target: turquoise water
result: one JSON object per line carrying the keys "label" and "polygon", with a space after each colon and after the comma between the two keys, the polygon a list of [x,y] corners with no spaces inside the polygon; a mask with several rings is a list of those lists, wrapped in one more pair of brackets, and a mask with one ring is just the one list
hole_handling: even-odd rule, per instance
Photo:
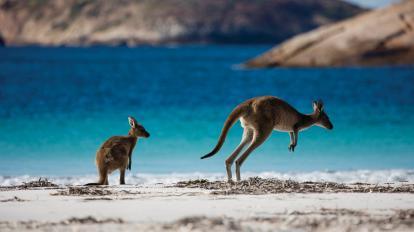
{"label": "turquoise water", "polygon": [[306,172],[317,171],[414,169],[414,69],[410,67],[295,69],[286,68],[255,70],[242,70],[235,65],[266,50],[269,46],[181,46],[169,47],[107,48],[103,47],[79,48],[0,48],[0,176],[37,175],[65,176],[95,174],[94,155],[101,143],[110,136],[126,134],[129,130],[127,115],[134,115],[151,134],[151,138],[139,140],[133,156],[133,173],[172,173],[207,172],[224,173],[224,160],[241,140],[241,130],[238,123],[233,127],[224,146],[219,154],[205,161],[198,158],[213,148],[228,113],[239,103],[254,96],[273,95],[285,99],[301,112],[308,113],[312,111],[311,102],[315,99],[324,99],[325,108],[335,127],[332,132],[316,127],[300,133],[298,145],[294,153],[288,151],[289,137],[287,133],[274,132],[264,145],[255,151],[244,164],[242,171],[259,172]]}

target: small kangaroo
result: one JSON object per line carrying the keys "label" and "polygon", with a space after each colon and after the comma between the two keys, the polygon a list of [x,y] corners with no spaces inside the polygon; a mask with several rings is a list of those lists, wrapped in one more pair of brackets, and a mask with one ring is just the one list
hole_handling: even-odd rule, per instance
{"label": "small kangaroo", "polygon": [[132,161],[131,158],[132,152],[136,144],[138,137],[143,137],[148,138],[150,135],[143,126],[138,123],[134,117],[128,117],[129,123],[131,127],[129,131],[127,136],[114,136],[105,141],[98,150],[96,154],[96,163],[99,175],[99,181],[96,183],[90,183],[85,185],[108,185],[108,175],[115,170],[120,169],[120,183],[121,185],[125,184],[125,170],[127,169],[131,170]]}
{"label": "small kangaroo", "polygon": [[227,133],[237,120],[240,119],[241,125],[244,129],[242,139],[239,145],[225,161],[226,169],[229,182],[232,182],[232,176],[231,167],[233,163],[246,144],[251,143],[240,157],[236,161],[236,171],[237,181],[240,181],[240,167],[249,155],[267,139],[273,130],[288,132],[290,136],[290,144],[288,147],[289,151],[294,152],[298,139],[298,132],[315,125],[331,130],[333,126],[324,110],[322,101],[313,101],[313,113],[309,114],[302,114],[286,102],[278,98],[271,96],[263,96],[250,99],[237,106],[230,114],[224,124],[217,144],[211,152],[201,157],[203,159],[213,156],[220,150],[225,140]]}

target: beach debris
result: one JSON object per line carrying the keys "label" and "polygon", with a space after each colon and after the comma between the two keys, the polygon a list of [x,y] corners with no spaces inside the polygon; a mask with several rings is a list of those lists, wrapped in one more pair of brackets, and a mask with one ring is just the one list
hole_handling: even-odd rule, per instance
{"label": "beach debris", "polygon": [[96,201],[100,200],[109,201],[114,200],[114,199],[107,197],[91,197],[89,198],[85,198],[84,201]]}
{"label": "beach debris", "polygon": [[[59,231],[63,230],[66,231],[65,227],[73,228],[68,231],[78,231],[78,229],[74,229],[74,227],[69,227],[76,225],[89,225],[112,224],[124,224],[124,221],[120,218],[114,218],[98,219],[91,216],[83,217],[80,218],[76,217],[72,217],[68,219],[56,222],[44,222],[31,220],[29,221],[20,221],[16,222],[0,221],[0,231],[6,230],[7,231],[11,230],[16,231],[20,231],[28,229],[31,230],[41,229],[41,231]],[[83,231],[90,231],[88,230],[80,230]]]}
{"label": "beach debris", "polygon": [[44,187],[55,187],[59,186],[51,182],[46,178],[41,178],[41,176],[38,180],[27,182],[23,182],[23,184],[16,187],[23,188],[27,188]]}
{"label": "beach debris", "polygon": [[54,193],[51,193],[52,196],[80,196],[84,195],[93,196],[102,196],[109,195],[113,194],[113,192],[107,189],[100,187],[96,187],[90,188],[92,187],[87,187],[69,186],[68,188],[60,190]]}
{"label": "beach debris", "polygon": [[[235,218],[226,216],[220,217],[192,216],[170,222],[164,223],[157,222],[147,223],[126,222],[119,218],[98,219],[92,216],[82,217],[73,217],[65,220],[54,222],[28,221],[0,221],[0,231],[21,231],[27,229],[39,229],[43,231],[111,231],[115,230],[136,231],[213,231],[217,232],[226,231],[319,231],[406,231],[412,231],[414,224],[414,209],[396,210],[378,214],[363,210],[353,210],[338,208],[323,208],[319,210],[306,211],[287,213],[277,213],[266,216],[257,216],[242,218]],[[116,225],[118,227],[107,227],[110,224]],[[103,223],[105,227],[100,227]]]}
{"label": "beach debris", "polygon": [[196,216],[194,217],[188,217],[180,219],[172,223],[166,224],[162,226],[162,230],[169,231],[191,231],[195,230],[200,231],[241,231],[242,228],[240,224],[237,220],[227,217],[213,217],[209,218],[204,216]]}
{"label": "beach debris", "polygon": [[[96,186],[92,187],[80,186],[67,186],[67,187],[60,189],[56,192],[55,193],[51,193],[52,196],[106,196],[111,195],[115,196],[124,195],[134,195],[141,194],[143,193],[139,191],[135,191],[125,190],[124,189],[118,190],[114,189],[107,186]],[[88,199],[83,199],[86,200],[113,200],[110,198],[86,198]],[[119,198],[122,199],[128,199],[126,198]]]}
{"label": "beach debris", "polygon": [[120,218],[116,218],[100,219],[102,220],[96,219],[97,218],[91,216],[87,216],[87,217],[80,218],[74,217],[68,219],[60,222],[60,224],[66,225],[77,224],[98,224],[111,223],[115,223],[120,224],[125,222]]}
{"label": "beach debris", "polygon": [[299,182],[291,180],[283,180],[271,178],[265,179],[258,177],[252,177],[248,179],[238,182],[229,183],[225,181],[210,181],[203,179],[198,180],[182,181],[175,184],[174,187],[187,188],[199,188],[211,190],[211,194],[220,195],[245,194],[257,195],[264,194],[289,193],[335,193],[339,192],[352,193],[414,193],[414,184],[390,185],[376,185],[360,183],[347,185],[346,184],[331,182]]}
{"label": "beach debris", "polygon": [[0,202],[21,202],[28,201],[23,199],[22,199],[16,196],[13,197],[13,198],[2,200],[0,200]]}
{"label": "beach debris", "polygon": [[388,215],[376,215],[363,211],[344,209],[334,209],[322,208],[321,210],[305,212],[293,212],[289,214],[277,214],[264,217],[255,217],[240,219],[236,219],[229,217],[207,217],[203,216],[195,217],[188,217],[163,225],[161,229],[155,229],[159,231],[250,231],[342,231],[408,231],[414,224],[413,209],[405,210],[397,210]]}
{"label": "beach debris", "polygon": [[394,214],[392,218],[395,219],[395,218],[401,220],[411,220],[414,225],[414,209],[410,209],[408,210],[396,210],[396,214]]}

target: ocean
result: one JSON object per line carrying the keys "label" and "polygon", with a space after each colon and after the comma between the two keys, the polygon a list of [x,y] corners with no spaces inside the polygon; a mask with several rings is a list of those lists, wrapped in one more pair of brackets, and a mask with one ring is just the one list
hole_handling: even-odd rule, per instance
{"label": "ocean", "polygon": [[[238,122],[231,130],[221,151],[210,159],[200,160],[200,156],[209,152],[215,145],[226,117],[237,104],[255,96],[270,95],[282,98],[303,113],[311,113],[313,100],[320,99],[324,101],[326,111],[335,127],[331,132],[316,126],[300,133],[297,147],[293,153],[288,151],[289,137],[288,133],[274,132],[264,144],[250,155],[242,167],[242,177],[253,176],[273,177],[302,180],[324,180],[348,182],[358,181],[377,182],[414,181],[414,67],[334,68],[307,68],[243,69],[238,64],[269,49],[270,45],[239,46],[233,45],[196,45],[187,46],[135,47],[44,48],[38,47],[0,48],[0,185],[14,184],[40,177],[48,177],[58,183],[67,184],[80,184],[96,179],[95,154],[100,145],[112,135],[126,135],[129,129],[127,117],[132,114],[151,134],[151,138],[139,140],[133,154],[132,170],[128,174],[126,182],[139,184],[174,181],[189,178],[225,179],[224,161],[240,141],[242,131]],[[112,173],[111,184],[117,184],[118,173]]]}

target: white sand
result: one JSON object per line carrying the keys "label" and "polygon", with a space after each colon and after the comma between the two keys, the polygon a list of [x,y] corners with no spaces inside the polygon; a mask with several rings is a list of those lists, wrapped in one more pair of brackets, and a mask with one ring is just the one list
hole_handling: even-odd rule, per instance
{"label": "white sand", "polygon": [[[310,194],[288,194],[244,195],[219,196],[209,194],[209,190],[181,188],[167,188],[160,186],[148,187],[130,186],[120,187],[115,186],[108,188],[118,193],[114,195],[102,196],[53,196],[58,190],[52,189],[0,191],[0,220],[4,224],[9,222],[8,229],[23,229],[19,227],[10,227],[10,223],[15,223],[28,221],[45,222],[59,222],[72,217],[80,218],[90,216],[98,219],[119,218],[130,225],[145,224],[155,224],[170,223],[178,219],[197,216],[218,217],[227,217],[236,220],[242,220],[252,218],[264,218],[291,214],[296,212],[305,213],[319,212],[324,209],[340,210],[344,209],[360,211],[372,215],[390,215],[398,210],[414,209],[414,195],[402,193],[332,193]],[[16,197],[25,201],[6,201]],[[122,190],[131,192],[127,194]]]}
{"label": "white sand", "polygon": [[[220,216],[224,215],[237,218],[260,216],[270,216],[277,213],[287,213],[295,211],[304,212],[316,211],[321,208],[363,210],[367,210],[371,212],[381,212],[392,209],[414,209],[414,194],[352,193],[295,194],[245,195],[217,196],[208,194],[207,190],[172,188],[138,188],[134,187],[114,188],[118,190],[127,189],[142,193],[134,195],[127,194],[116,196],[50,196],[57,190],[24,190],[0,192],[0,201],[16,197],[28,201],[22,202],[1,202],[0,215],[2,220],[29,220],[56,221],[66,219],[73,216],[81,217],[88,216],[94,216],[98,218],[109,218],[118,217],[127,221],[140,222],[150,221],[159,222],[170,221],[189,216],[199,215],[208,216]],[[110,198],[116,200],[83,200],[87,198]]]}

